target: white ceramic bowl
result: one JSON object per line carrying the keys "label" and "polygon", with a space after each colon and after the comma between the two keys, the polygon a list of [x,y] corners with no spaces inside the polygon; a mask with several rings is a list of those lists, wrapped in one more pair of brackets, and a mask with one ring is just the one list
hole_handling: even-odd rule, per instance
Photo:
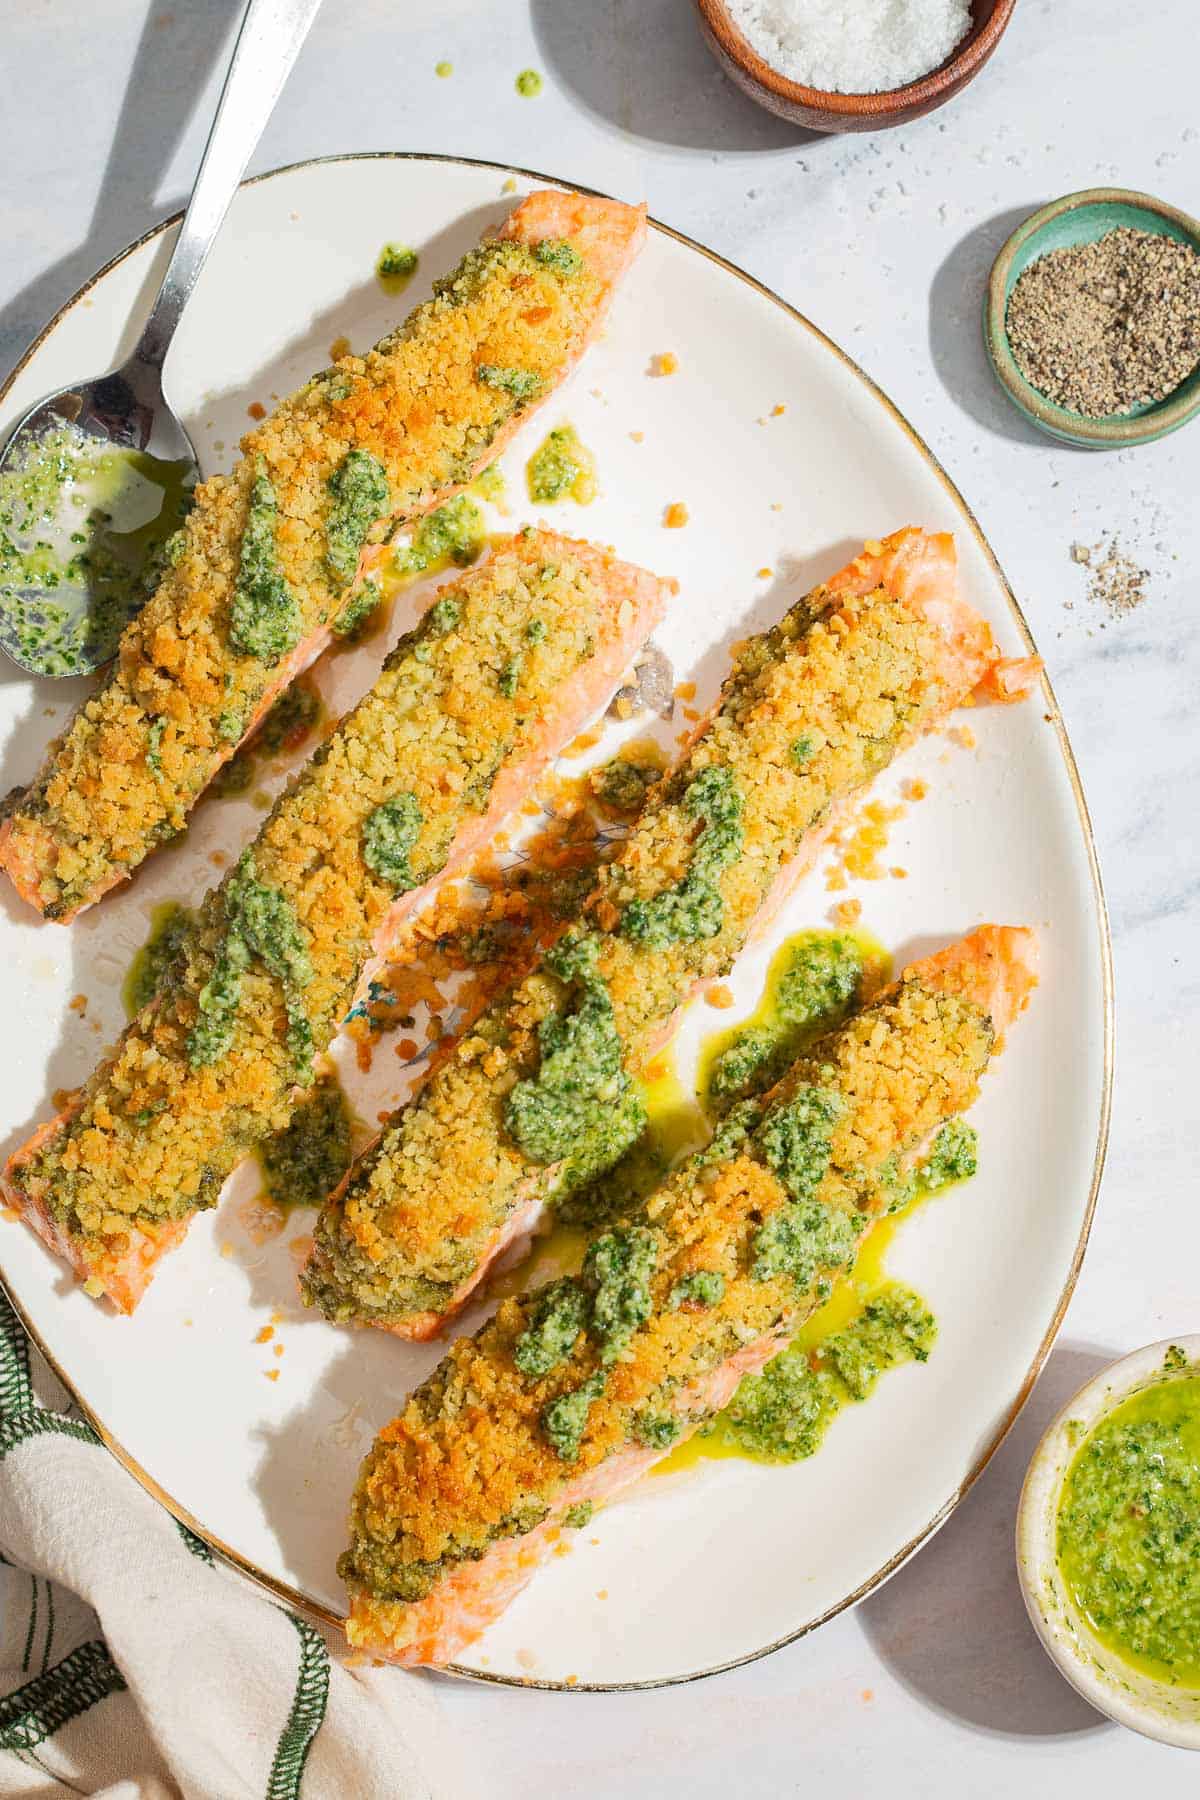
{"label": "white ceramic bowl", "polygon": [[[1131,1668],[1099,1642],[1074,1604],[1059,1571],[1056,1556],[1056,1520],[1063,1479],[1084,1436],[1108,1413],[1136,1392],[1162,1381],[1200,1375],[1200,1335],[1170,1338],[1131,1353],[1095,1375],[1058,1414],[1045,1433],[1031,1461],[1018,1506],[1016,1541],[1018,1572],[1025,1603],[1043,1645],[1066,1678],[1088,1702],[1120,1724],[1155,1739],[1181,1748],[1200,1749],[1200,1690],[1173,1687]],[[1167,1354],[1177,1346],[1188,1360],[1182,1366],[1166,1367]]]}

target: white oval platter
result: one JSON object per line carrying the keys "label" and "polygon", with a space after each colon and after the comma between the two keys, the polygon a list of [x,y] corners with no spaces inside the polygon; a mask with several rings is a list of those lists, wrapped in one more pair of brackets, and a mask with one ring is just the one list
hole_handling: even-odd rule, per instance
{"label": "white oval platter", "polygon": [[[941,1325],[931,1361],[890,1374],[870,1402],[840,1416],[819,1456],[787,1469],[726,1460],[646,1483],[595,1519],[463,1659],[461,1671],[497,1680],[610,1687],[683,1680],[755,1657],[821,1622],[884,1579],[949,1514],[1010,1423],[1050,1345],[1078,1270],[1103,1158],[1112,1068],[1108,934],[1087,815],[1059,713],[1047,685],[1024,706],[971,712],[968,733],[938,735],[904,758],[877,790],[893,803],[905,778],[924,777],[930,793],[893,823],[885,862],[909,873],[851,886],[866,925],[902,960],[987,920],[1035,924],[1043,936],[1043,983],[978,1103],[982,1169],[969,1186],[904,1224],[889,1266],[925,1294]],[[658,226],[619,296],[605,338],[505,455],[510,526],[534,515],[524,501],[523,463],[549,426],[569,419],[597,456],[601,493],[588,509],[559,504],[546,515],[681,583],[659,643],[705,704],[726,669],[729,643],[766,623],[869,538],[911,521],[956,532],[963,590],[1013,654],[1030,647],[1023,620],[979,528],[944,472],[875,386],[820,332],[741,272]],[[292,1240],[311,1228],[306,1214],[263,1243],[246,1225],[256,1180],[244,1168],[162,1268],[135,1318],[123,1320],[85,1298],[19,1222],[0,1221],[0,1271],[22,1317],[117,1455],[183,1519],[277,1593],[335,1619],[345,1603],[335,1569],[358,1460],[438,1351],[324,1325],[297,1304]],[[230,465],[253,402],[268,405],[326,363],[336,338],[365,349],[514,202],[510,171],[448,159],[373,156],[310,162],[243,186],[191,304],[168,366],[168,386],[209,472]],[[0,894],[1,1141],[6,1155],[51,1108],[52,1092],[78,1084],[123,1023],[119,987],[158,901],[195,898],[216,877],[212,852],[237,853],[262,816],[248,800],[207,800],[187,836],[70,929],[38,923],[5,884]],[[170,249],[171,227],[126,251],[61,312],[0,396],[0,430],[45,390],[112,365],[132,341]],[[84,686],[36,682],[0,667],[0,770],[5,788],[28,778]],[[800,925],[827,923],[832,900],[819,869],[735,976],[737,1005],[752,1006],[773,944]],[[372,271],[387,239],[417,247],[421,272],[400,302],[384,294]],[[378,651],[329,659],[320,680],[338,710],[370,682]],[[385,1039],[359,1106],[366,1117],[404,1093],[405,1076]],[[702,1032],[737,1015],[697,1006],[682,1034],[677,1065],[685,1074]],[[669,350],[679,361],[670,377],[650,374],[653,357]],[[665,529],[664,507],[686,505],[686,527]],[[429,598],[415,589],[394,620],[396,628]],[[517,172],[515,194],[545,183]]]}

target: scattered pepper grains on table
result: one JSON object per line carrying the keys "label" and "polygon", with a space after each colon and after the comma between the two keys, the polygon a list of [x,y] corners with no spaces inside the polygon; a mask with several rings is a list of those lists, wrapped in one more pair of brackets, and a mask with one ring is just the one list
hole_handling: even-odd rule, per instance
{"label": "scattered pepper grains on table", "polygon": [[1071,559],[1088,571],[1087,598],[1115,618],[1125,616],[1140,606],[1147,597],[1146,585],[1151,573],[1121,550],[1118,539],[1114,536],[1091,547],[1077,542],[1071,545]]}

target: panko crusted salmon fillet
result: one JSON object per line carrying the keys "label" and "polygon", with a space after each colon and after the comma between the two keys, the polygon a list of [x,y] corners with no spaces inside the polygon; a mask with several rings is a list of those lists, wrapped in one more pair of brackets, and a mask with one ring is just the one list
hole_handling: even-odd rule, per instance
{"label": "panko crusted salmon fillet", "polygon": [[776,628],[743,644],[715,707],[670,778],[656,786],[618,855],[600,872],[581,921],[512,992],[488,1008],[323,1207],[302,1286],[306,1298],[333,1320],[373,1324],[413,1338],[430,1337],[462,1305],[501,1250],[530,1229],[556,1192],[609,1169],[639,1135],[645,1120],[635,1081],[670,1037],[682,1006],[700,985],[721,975],[814,859],[838,813],[900,750],[995,676],[1001,662],[988,625],[957,595],[953,539],[910,528],[868,548],[842,572],[792,608]]}
{"label": "panko crusted salmon fillet", "polygon": [[194,1211],[212,1205],[228,1172],[262,1139],[283,1126],[312,1077],[312,1065],[436,883],[456,875],[529,792],[546,763],[607,700],[635,651],[662,616],[670,584],[587,544],[529,527],[441,592],[416,629],[400,640],[368,695],[341,722],[278,801],[252,844],[201,907],[198,926],[184,937],[160,990],[70,1106],[10,1159],[2,1182],[7,1199],[88,1284],[125,1312],[135,1307],[159,1257],[181,1238]]}
{"label": "panko crusted salmon fillet", "polygon": [[130,874],[152,850],[178,835],[199,795],[292,679],[364,611],[363,586],[373,547],[390,528],[418,518],[463,489],[504,446],[523,417],[560,383],[599,330],[618,282],[645,237],[645,208],[543,190],[520,202],[498,233],[473,250],[400,327],[364,356],[346,355],[313,379],[244,438],[236,468],[199,485],[192,515],[170,544],[161,585],[125,631],[103,684],[50,747],[43,768],[0,826],[0,862],[23,898],[50,919],[66,922]]}
{"label": "panko crusted salmon fillet", "polygon": [[1036,940],[1023,928],[984,926],[947,950],[907,967],[897,982],[811,1049],[766,1096],[741,1104],[650,1199],[643,1216],[591,1240],[581,1272],[504,1304],[474,1337],[460,1340],[379,1437],[363,1464],[353,1499],[350,1546],[338,1565],[351,1595],[347,1635],[354,1646],[402,1664],[445,1664],[488,1627],[527,1583],[564,1529],[578,1527],[726,1404],[745,1375],[762,1369],[828,1295],[833,1276],[849,1268],[871,1223],[906,1202],[920,1162],[942,1124],[971,1105],[990,1056],[1036,984]]}

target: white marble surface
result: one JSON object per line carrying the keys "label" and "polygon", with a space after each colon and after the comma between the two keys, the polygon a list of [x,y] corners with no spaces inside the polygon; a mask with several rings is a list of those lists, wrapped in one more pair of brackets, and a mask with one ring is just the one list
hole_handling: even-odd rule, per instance
{"label": "white marble surface", "polygon": [[[414,147],[515,162],[650,203],[652,212],[750,269],[830,331],[885,386],[964,488],[1026,608],[1064,707],[1092,809],[1112,913],[1118,984],[1118,1081],[1108,1170],[1087,1262],[1054,1356],[1009,1441],[944,1532],[885,1589],[811,1639],[729,1676],[668,1692],[576,1698],[441,1684],[485,1795],[775,1797],[820,1783],[827,1792],[1050,1796],[1064,1785],[1104,1797],[1152,1787],[1163,1798],[1195,1792],[1196,1764],[1104,1724],[1053,1673],[1022,1614],[1009,1543],[1022,1467],[1043,1422],[1102,1358],[1159,1336],[1198,1328],[1200,1243],[1195,1027],[1200,985],[1187,950],[1200,919],[1200,578],[1200,426],[1130,455],[1076,453],[1034,436],[992,387],[977,333],[981,282],[995,248],[1021,216],[1052,195],[1104,181],[1146,189],[1200,212],[1193,0],[1020,0],[1004,45],[977,83],[950,108],[900,132],[859,139],[812,139],[756,110],[717,75],[683,0],[328,0],[254,161],[258,169],[338,150]],[[125,242],[178,205],[193,170],[237,0],[0,0],[0,96],[9,145],[2,188],[7,252],[0,266],[0,366],[8,367],[58,304]],[[1068,547],[1114,530],[1151,573],[1142,609],[1112,623],[1091,606]],[[519,99],[512,78],[529,64],[546,74],[540,99]],[[440,58],[455,63],[449,81],[433,76]]]}

